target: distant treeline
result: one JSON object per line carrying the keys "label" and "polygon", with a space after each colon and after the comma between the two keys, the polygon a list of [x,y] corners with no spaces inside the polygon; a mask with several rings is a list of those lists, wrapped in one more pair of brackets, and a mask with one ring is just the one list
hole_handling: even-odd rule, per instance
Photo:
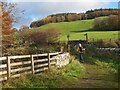
{"label": "distant treeline", "polygon": [[45,18],[44,18],[41,20],[35,21],[30,24],[31,29],[32,28],[39,27],[45,24],[50,23],[65,22],[69,22],[79,20],[93,19],[97,17],[103,16],[118,15],[118,13],[120,9],[97,9],[93,10],[89,10],[85,12],[87,13],[62,13],[58,14],[50,15]]}

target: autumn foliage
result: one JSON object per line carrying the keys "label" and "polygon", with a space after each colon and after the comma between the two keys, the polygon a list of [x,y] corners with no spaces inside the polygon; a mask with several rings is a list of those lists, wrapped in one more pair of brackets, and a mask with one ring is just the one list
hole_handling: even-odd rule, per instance
{"label": "autumn foliage", "polygon": [[44,44],[48,41],[47,40],[45,32],[35,31],[30,35],[31,42],[32,40],[32,45],[37,46],[35,47],[39,46],[46,45]]}
{"label": "autumn foliage", "polygon": [[45,33],[46,33],[47,38],[47,42],[50,43],[54,43],[58,41],[59,39],[60,33],[54,28],[51,28],[47,29]]}
{"label": "autumn foliage", "polygon": [[2,22],[1,24],[2,28],[1,30],[2,36],[2,43],[3,51],[5,51],[7,47],[9,47],[13,45],[13,35],[12,37],[13,30],[12,29],[12,25],[14,21],[14,17],[12,13],[13,10],[15,5],[13,4],[3,2],[2,1],[0,6],[2,10],[1,14],[1,18],[0,18]]}
{"label": "autumn foliage", "polygon": [[63,22],[69,22],[78,20],[93,19],[97,17],[103,16],[118,15],[118,10],[120,9],[97,9],[93,10],[89,10],[85,12],[87,13],[64,13],[52,15],[50,15],[45,18],[44,19],[32,22],[30,26],[32,28],[41,26],[48,23],[52,23]]}
{"label": "autumn foliage", "polygon": [[108,31],[113,30],[119,30],[120,28],[119,24],[120,24],[119,20],[118,15],[112,15],[106,18],[96,18],[94,22],[94,25],[93,29],[98,30]]}
{"label": "autumn foliage", "polygon": [[52,43],[56,43],[58,40],[60,34],[56,29],[52,28],[49,29],[45,30],[47,31],[43,31],[45,32],[37,30],[31,33],[30,38],[31,40],[33,45],[36,46],[44,46]]}

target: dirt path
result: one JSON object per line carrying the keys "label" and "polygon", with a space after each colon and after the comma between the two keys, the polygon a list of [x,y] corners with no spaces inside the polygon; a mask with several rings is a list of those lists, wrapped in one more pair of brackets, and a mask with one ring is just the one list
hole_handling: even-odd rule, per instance
{"label": "dirt path", "polygon": [[86,63],[83,64],[86,69],[85,75],[82,77],[78,79],[74,82],[71,83],[71,85],[69,85],[69,88],[118,88],[118,80],[117,76],[109,72],[107,71],[109,70],[99,68],[97,65],[93,64],[84,64]]}

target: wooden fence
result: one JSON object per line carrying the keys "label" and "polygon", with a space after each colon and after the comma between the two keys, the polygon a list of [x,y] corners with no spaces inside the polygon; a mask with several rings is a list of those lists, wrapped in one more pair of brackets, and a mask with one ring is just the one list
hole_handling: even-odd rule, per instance
{"label": "wooden fence", "polygon": [[2,64],[0,66],[0,81],[8,80],[9,78],[14,77],[19,77],[21,74],[26,73],[33,73],[31,74],[39,73],[48,69],[51,67],[55,66],[56,62],[55,56],[59,55],[61,53],[59,52],[55,53],[49,53],[43,54],[27,55],[14,56],[0,57],[0,62],[2,62]]}

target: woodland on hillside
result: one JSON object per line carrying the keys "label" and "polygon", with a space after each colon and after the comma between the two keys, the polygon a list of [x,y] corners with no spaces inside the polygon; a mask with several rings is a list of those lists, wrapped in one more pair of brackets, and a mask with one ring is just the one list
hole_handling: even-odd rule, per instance
{"label": "woodland on hillside", "polygon": [[62,13],[58,14],[50,15],[45,18],[44,18],[41,20],[35,21],[31,23],[30,27],[33,28],[41,26],[48,23],[52,23],[65,22],[69,22],[79,20],[93,19],[97,17],[106,16],[114,15],[118,15],[119,9],[97,9],[93,10],[89,10],[85,12],[87,13]]}

